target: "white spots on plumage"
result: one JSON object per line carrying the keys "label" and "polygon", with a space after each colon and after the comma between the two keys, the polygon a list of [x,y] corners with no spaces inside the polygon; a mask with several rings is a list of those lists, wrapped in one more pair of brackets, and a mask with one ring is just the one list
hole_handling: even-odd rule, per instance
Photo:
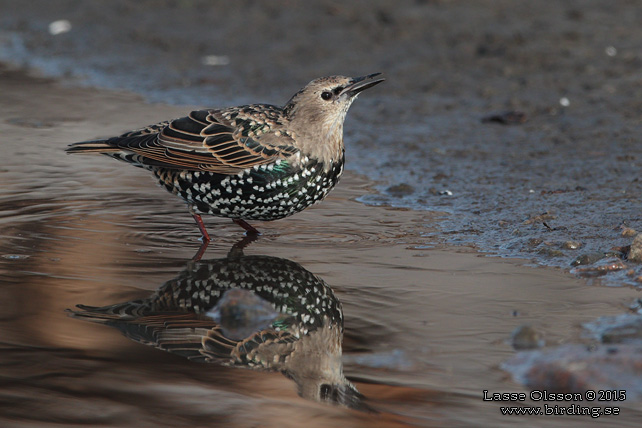
{"label": "white spots on plumage", "polygon": [[[197,172],[164,170],[151,168],[164,186],[187,201],[197,213],[249,220],[272,220],[285,217],[300,211],[312,204],[323,200],[336,183],[343,169],[342,162],[335,162],[330,169],[316,163],[306,165],[299,163],[295,170],[288,174],[289,169],[276,169],[275,165],[285,163],[276,161],[272,164],[255,166],[229,176],[222,176],[218,174],[204,171]],[[293,168],[291,162],[286,168]],[[296,154],[306,159],[300,152]]]}

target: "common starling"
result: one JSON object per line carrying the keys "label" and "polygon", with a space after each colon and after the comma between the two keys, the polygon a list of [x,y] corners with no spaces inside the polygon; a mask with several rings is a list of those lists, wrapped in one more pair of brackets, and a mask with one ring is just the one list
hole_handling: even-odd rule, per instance
{"label": "common starling", "polygon": [[359,93],[383,81],[379,73],[358,77],[333,76],[315,79],[298,92],[282,107],[266,104],[245,105],[236,107],[192,111],[188,116],[156,124],[107,139],[82,142],[70,145],[67,149],[67,153],[97,153],[106,155],[152,171],[162,186],[186,201],[205,242],[210,240],[200,215],[205,214],[230,218],[250,233],[259,234],[246,220],[276,220],[292,215],[323,199],[337,183],[344,166],[343,124],[348,109]]}
{"label": "common starling", "polygon": [[363,397],[344,376],[342,361],[343,313],[341,304],[331,288],[322,280],[293,261],[269,256],[245,256],[238,247],[229,252],[228,258],[188,263],[185,269],[175,278],[165,283],[148,298],[101,307],[78,305],[79,310],[70,311],[73,317],[114,327],[134,341],[185,357],[192,361],[256,370],[281,372],[297,384],[299,395],[308,399],[368,411],[369,407],[363,401]]}

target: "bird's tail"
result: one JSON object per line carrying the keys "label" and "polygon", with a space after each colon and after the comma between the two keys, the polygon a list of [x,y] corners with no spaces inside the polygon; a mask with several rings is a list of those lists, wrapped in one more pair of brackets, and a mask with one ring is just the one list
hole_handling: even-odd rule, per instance
{"label": "bird's tail", "polygon": [[88,141],[76,143],[69,145],[65,152],[72,154],[80,153],[81,154],[112,154],[120,151],[121,149],[110,144],[109,144],[108,140],[96,140],[92,141]]}
{"label": "bird's tail", "polygon": [[118,321],[123,321],[133,319],[144,315],[150,309],[148,300],[143,299],[101,307],[97,307],[77,304],[77,310],[67,309],[68,314],[75,318],[79,318],[98,323],[108,323]]}

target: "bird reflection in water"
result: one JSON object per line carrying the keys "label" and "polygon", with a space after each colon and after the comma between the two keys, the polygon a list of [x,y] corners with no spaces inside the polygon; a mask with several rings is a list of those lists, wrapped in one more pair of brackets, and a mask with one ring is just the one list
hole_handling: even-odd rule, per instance
{"label": "bird reflection in water", "polygon": [[219,364],[228,366],[280,372],[296,383],[299,395],[304,398],[365,411],[372,411],[363,401],[363,397],[344,376],[342,362],[343,313],[340,302],[326,283],[293,261],[269,256],[245,256],[242,249],[248,243],[242,241],[233,247],[226,258],[206,261],[193,261],[175,278],[165,283],[149,298],[101,307],[78,305],[78,310],[70,311],[74,317],[115,327],[132,340],[183,356],[193,361]]}

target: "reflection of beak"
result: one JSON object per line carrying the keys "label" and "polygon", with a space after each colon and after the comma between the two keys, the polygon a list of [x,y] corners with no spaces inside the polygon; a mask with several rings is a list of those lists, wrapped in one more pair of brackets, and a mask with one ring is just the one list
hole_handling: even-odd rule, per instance
{"label": "reflection of beak", "polygon": [[358,77],[352,78],[349,84],[341,91],[341,95],[346,94],[350,97],[353,97],[357,95],[361,92],[378,84],[384,81],[384,78],[372,79],[377,76],[381,75],[381,73],[375,73],[369,75]]}

